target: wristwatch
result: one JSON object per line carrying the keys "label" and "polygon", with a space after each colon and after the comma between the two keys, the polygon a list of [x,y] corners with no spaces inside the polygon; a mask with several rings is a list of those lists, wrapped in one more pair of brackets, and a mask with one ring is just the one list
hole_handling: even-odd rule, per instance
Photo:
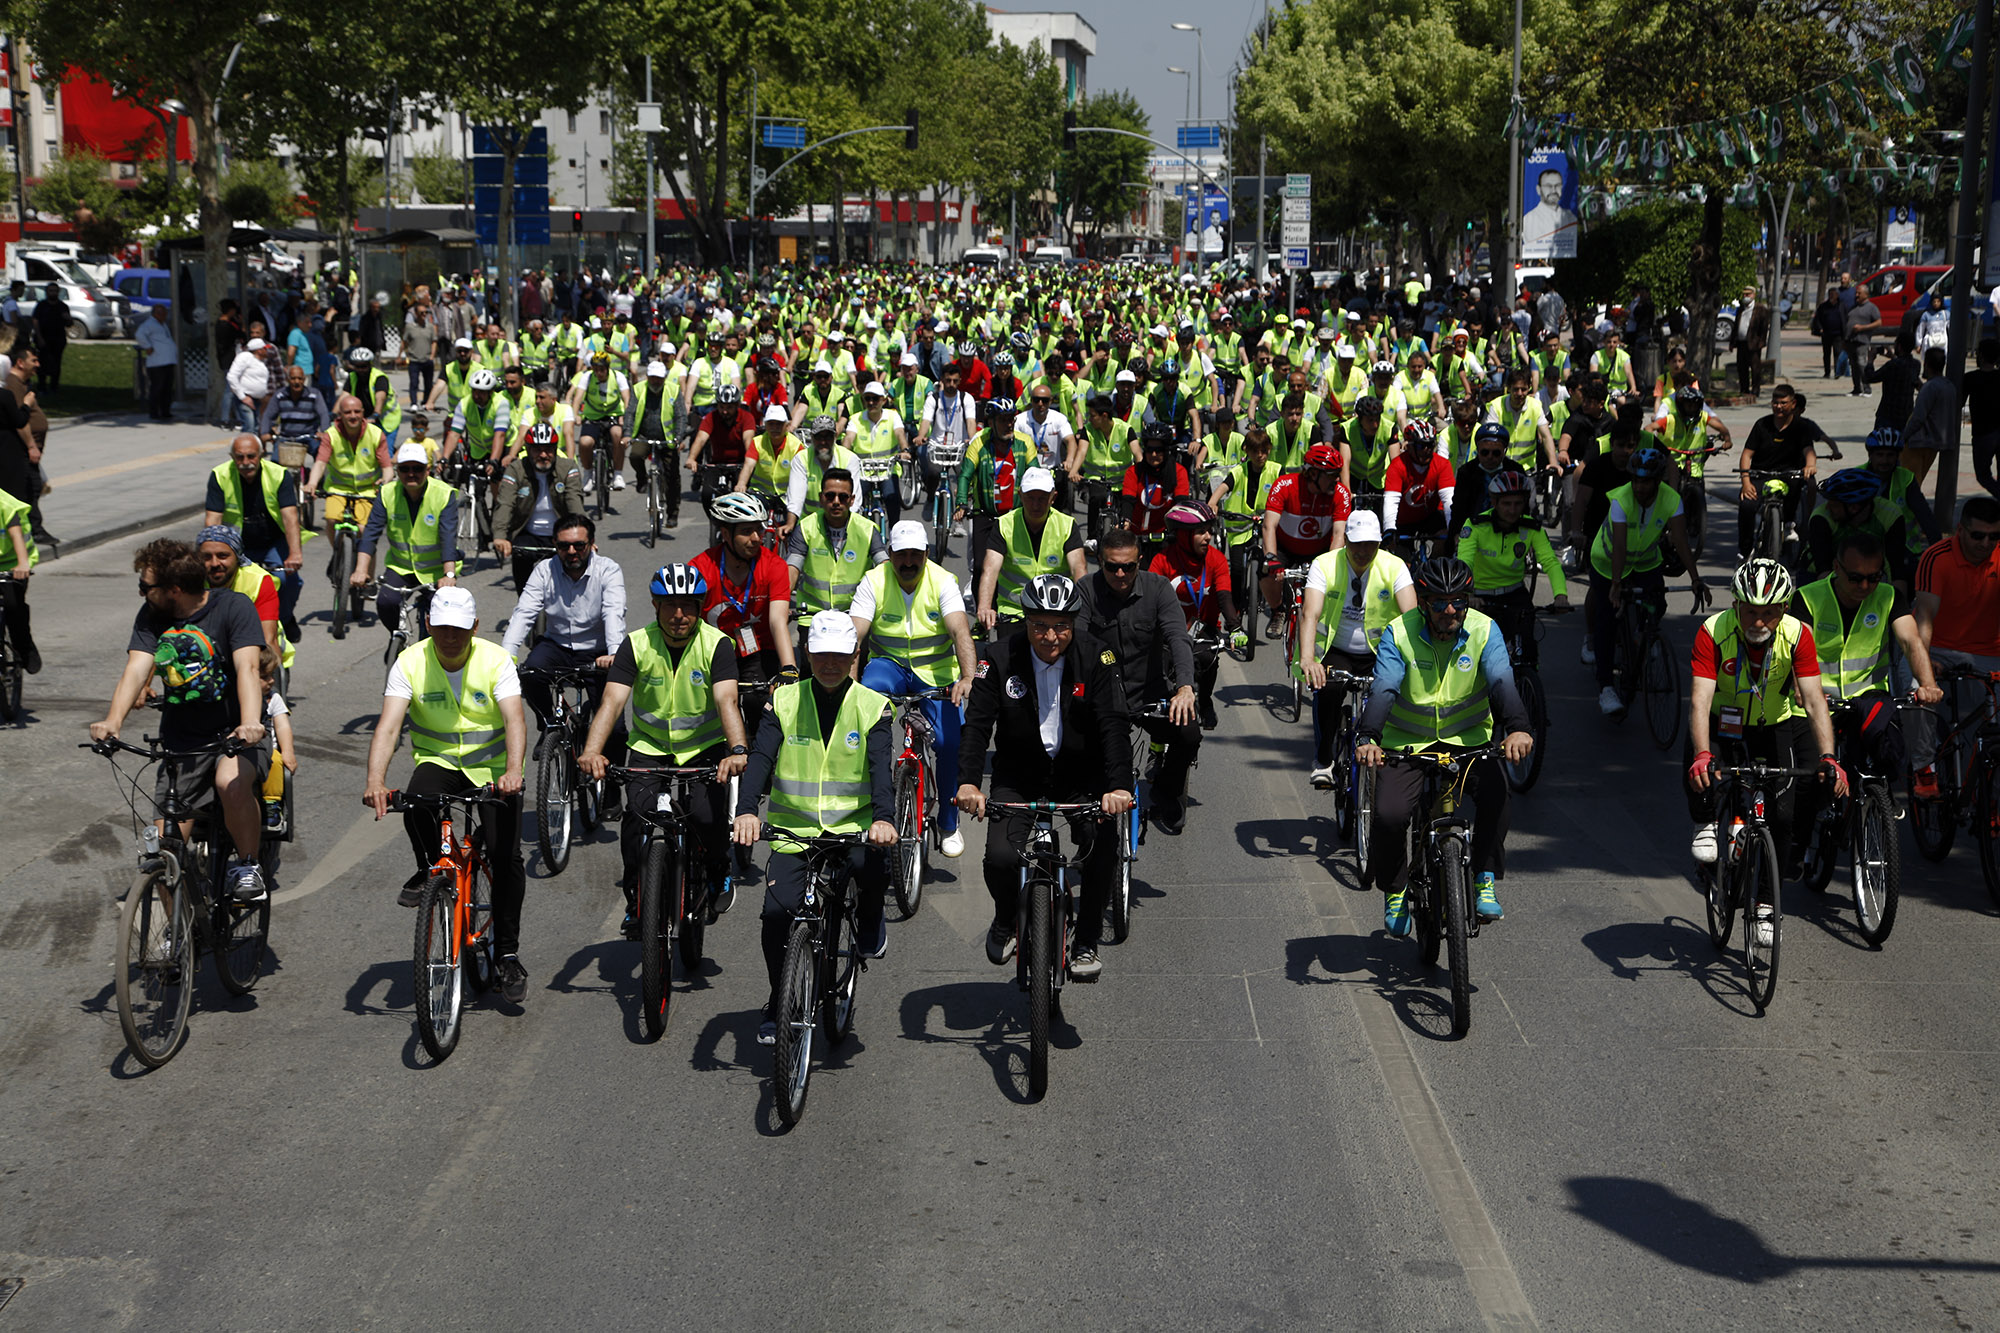
{"label": "wristwatch", "polygon": [[732,756],[738,756],[747,755],[748,749],[747,745],[738,744],[730,746],[728,754]]}

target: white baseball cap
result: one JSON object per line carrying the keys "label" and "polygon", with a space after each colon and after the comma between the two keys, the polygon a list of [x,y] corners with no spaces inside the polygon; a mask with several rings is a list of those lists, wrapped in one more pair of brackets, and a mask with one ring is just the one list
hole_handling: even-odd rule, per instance
{"label": "white baseball cap", "polygon": [[677,354],[678,348],[670,342],[664,342],[659,345],[659,350],[662,354],[670,356]]}
{"label": "white baseball cap", "polygon": [[847,612],[829,609],[817,612],[810,622],[807,645],[808,653],[850,653],[856,650],[858,637],[852,620]]}
{"label": "white baseball cap", "polygon": [[784,408],[775,404],[773,404],[767,408],[763,418],[764,423],[783,422],[788,421],[788,415]]}
{"label": "white baseball cap", "polygon": [[1351,512],[1346,522],[1346,540],[1350,543],[1376,543],[1382,540],[1382,530],[1379,516],[1370,510],[1357,508]]}
{"label": "white baseball cap", "polygon": [[1019,486],[1022,492],[1042,491],[1052,493],[1055,489],[1055,480],[1051,470],[1040,467],[1031,467],[1023,474]]}
{"label": "white baseball cap", "polygon": [[1163,339],[1169,336],[1169,329],[1163,324],[1157,324],[1149,330],[1150,335],[1154,337]]}
{"label": "white baseball cap", "polygon": [[831,363],[823,358],[814,363],[813,368],[813,373],[826,373],[831,374],[833,369]]}
{"label": "white baseball cap", "polygon": [[899,366],[917,366],[920,364],[918,358],[913,352],[905,351],[901,356],[899,362]]}
{"label": "white baseball cap", "polygon": [[468,337],[460,337],[453,343],[454,349],[462,349],[469,350],[473,349],[475,345],[472,339]]}
{"label": "white baseball cap", "polygon": [[431,628],[450,627],[473,629],[477,622],[476,601],[471,590],[456,585],[437,589],[432,598],[429,614]]}
{"label": "white baseball cap", "polygon": [[657,361],[648,362],[646,373],[648,378],[659,377],[663,378],[667,372],[667,368],[663,362]]}
{"label": "white baseball cap", "polygon": [[428,453],[422,444],[413,440],[407,440],[398,447],[394,456],[394,464],[399,467],[406,463],[416,463],[428,466],[430,461]]}
{"label": "white baseball cap", "polygon": [[908,550],[926,550],[928,546],[928,537],[922,524],[913,520],[902,520],[895,524],[890,531],[887,543],[888,550],[892,552]]}
{"label": "white baseball cap", "polygon": [[945,318],[939,318],[935,322],[933,327],[935,332],[942,333],[949,332],[951,328],[951,322]]}
{"label": "white baseball cap", "polygon": [[1120,370],[1115,377],[1115,384],[1132,383],[1136,384],[1137,380],[1135,373],[1129,370]]}
{"label": "white baseball cap", "polygon": [[886,387],[879,381],[870,381],[863,390],[863,396],[874,396],[887,397]]}
{"label": "white baseball cap", "polygon": [[258,338],[251,338],[246,344],[246,350],[253,353],[262,351],[266,349],[268,345],[264,339]]}

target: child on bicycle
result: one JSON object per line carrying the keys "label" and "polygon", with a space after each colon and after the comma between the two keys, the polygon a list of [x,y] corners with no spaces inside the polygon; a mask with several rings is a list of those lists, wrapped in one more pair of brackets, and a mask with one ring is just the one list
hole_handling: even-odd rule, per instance
{"label": "child on bicycle", "polygon": [[273,763],[261,788],[264,829],[275,831],[283,827],[282,799],[291,774],[295,773],[298,760],[288,704],[276,687],[280,657],[268,644],[259,649],[259,669],[264,705],[264,720],[274,739],[279,762]]}

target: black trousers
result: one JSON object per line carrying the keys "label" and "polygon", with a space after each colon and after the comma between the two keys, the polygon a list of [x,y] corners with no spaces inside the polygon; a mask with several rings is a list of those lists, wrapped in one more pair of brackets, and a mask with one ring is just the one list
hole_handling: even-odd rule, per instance
{"label": "black trousers", "polygon": [[1133,719],[1154,742],[1166,746],[1152,781],[1148,802],[1155,807],[1178,810],[1182,804],[1188,772],[1198,755],[1203,735],[1198,720],[1179,725],[1165,718]]}
{"label": "black trousers", "polygon": [[[775,1010],[785,946],[792,921],[803,901],[807,878],[807,859],[799,854],[774,851],[769,859],[761,926],[761,941],[770,984],[770,1007]],[[884,899],[888,882],[888,849],[860,844],[848,851],[847,881],[858,889],[857,909],[863,940],[873,936],[884,916]]]}
{"label": "black trousers", "polygon": [[1740,392],[1754,396],[1761,390],[1761,349],[1742,344],[1737,350],[1737,374]]}
{"label": "black trousers", "polygon": [[[480,806],[479,819],[485,855],[493,874],[492,897],[495,949],[500,956],[518,952],[522,908],[525,895],[525,873],[520,848],[521,796],[517,795]],[[403,790],[411,794],[430,795],[463,793],[477,786],[459,770],[424,761],[415,767]],[[438,852],[439,823],[436,811],[417,808],[404,813],[405,827],[420,870],[435,863]]]}
{"label": "black trousers", "polygon": [[[1370,856],[1370,877],[1377,886],[1391,892],[1403,889],[1408,881],[1409,861],[1404,832],[1427,813],[1417,810],[1427,771],[1410,764],[1388,764],[1379,771]],[[1489,870],[1504,879],[1504,842],[1508,827],[1511,794],[1497,762],[1481,759],[1466,777],[1465,793],[1474,806],[1471,846],[1472,871],[1476,874]]]}
{"label": "black trousers", "polygon": [[[1011,932],[1015,928],[1026,842],[1031,821],[1024,813],[1005,813],[990,818],[982,867],[986,886],[994,904],[994,926]],[[1076,938],[1076,950],[1096,949],[1101,939],[1104,914],[1118,866],[1119,832],[1115,821],[1095,824],[1094,839],[1083,867]],[[990,796],[995,801],[1084,800],[1088,795],[1018,792],[996,786]],[[1058,836],[1063,831],[1058,820]]]}
{"label": "black trousers", "polygon": [[[728,784],[696,783],[687,789],[687,817],[695,836],[694,854],[708,871],[710,892],[719,886],[729,867]],[[619,882],[629,904],[633,903],[642,867],[642,854],[647,825],[635,812],[653,810],[664,783],[658,779],[633,776],[625,785],[625,813],[619,830],[623,873]],[[665,757],[634,753],[621,762],[634,768],[656,768],[711,765],[719,759],[722,747],[713,747],[684,765],[675,765]],[[614,732],[614,741],[623,747],[622,736]]]}
{"label": "black trousers", "polygon": [[168,421],[171,417],[175,368],[172,364],[160,367],[146,367],[148,385],[148,410],[150,419]]}
{"label": "black trousers", "polygon": [[[599,654],[593,650],[573,650],[544,638],[532,648],[520,664],[523,669],[531,668],[542,669],[585,668],[594,664]],[[542,728],[546,729],[552,705],[550,688],[544,680],[523,678],[522,696]],[[625,729],[622,714],[606,747],[606,754],[614,764],[623,764]],[[587,708],[593,717],[601,702],[605,682],[600,680],[589,687]],[[589,717],[583,721],[587,729]]]}
{"label": "black trousers", "polygon": [[26,594],[26,585],[10,581],[0,585],[0,600],[4,600],[4,622],[6,631],[16,653],[23,658],[35,648],[30,627],[31,616]]}
{"label": "black trousers", "polygon": [[[1719,763],[1732,764],[1758,758],[1777,766],[1796,766],[1813,751],[1808,720],[1796,718],[1771,726],[1746,726],[1741,740],[1726,740],[1712,735],[1713,751]],[[1767,792],[1774,802],[1766,811],[1777,838],[1781,864],[1789,865],[1796,859],[1795,834],[1803,825],[1795,818],[1800,796],[1797,779],[1780,779]],[[1683,781],[1689,815],[1697,825],[1715,822],[1718,806],[1717,787],[1699,791],[1686,781],[1685,772],[1695,759],[1691,735],[1683,739]],[[1711,718],[1711,729],[1719,724]]]}
{"label": "black trousers", "polygon": [[[1338,731],[1337,725],[1339,709],[1349,690],[1329,683],[1328,687],[1315,693],[1313,715],[1316,766],[1331,764]],[[1375,653],[1351,653],[1330,647],[1321,659],[1326,669],[1371,678],[1375,668]]]}
{"label": "black trousers", "polygon": [[68,339],[64,338],[45,340],[41,351],[37,378],[40,389],[52,399],[61,390],[62,366]]}
{"label": "black trousers", "polygon": [[1509,591],[1495,594],[1481,594],[1485,612],[1495,621],[1504,636],[1521,641],[1524,664],[1538,664],[1538,645],[1534,636],[1535,612],[1532,596],[1524,586]]}

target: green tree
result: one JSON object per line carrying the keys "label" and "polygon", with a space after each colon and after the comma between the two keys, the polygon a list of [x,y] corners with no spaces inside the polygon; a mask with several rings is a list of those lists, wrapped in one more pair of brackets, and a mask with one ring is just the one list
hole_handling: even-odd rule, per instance
{"label": "green tree", "polygon": [[[115,228],[109,249],[122,244],[125,214],[124,193],[111,179],[109,161],[85,148],[70,148],[47,164],[39,181],[28,189],[28,202],[32,209],[71,220],[86,212]],[[84,242],[95,248],[104,237]]]}
{"label": "green tree", "polygon": [[465,161],[440,138],[435,143],[421,148],[407,159],[408,174],[416,196],[429,205],[468,204],[469,175]]}
{"label": "green tree", "polygon": [[[1143,191],[1146,169],[1149,146],[1137,140],[1113,135],[1081,134],[1076,137],[1076,148],[1063,156],[1061,168],[1071,219],[1084,220],[1086,233],[1094,241],[1101,236],[1107,224],[1132,210]],[[1149,121],[1132,92],[1121,90],[1096,93],[1080,101],[1075,109],[1079,126],[1111,127],[1143,135],[1149,134]]]}
{"label": "green tree", "polygon": [[289,172],[274,158],[240,158],[231,164],[224,180],[223,198],[232,218],[270,227],[288,226],[301,215],[296,191]]}

